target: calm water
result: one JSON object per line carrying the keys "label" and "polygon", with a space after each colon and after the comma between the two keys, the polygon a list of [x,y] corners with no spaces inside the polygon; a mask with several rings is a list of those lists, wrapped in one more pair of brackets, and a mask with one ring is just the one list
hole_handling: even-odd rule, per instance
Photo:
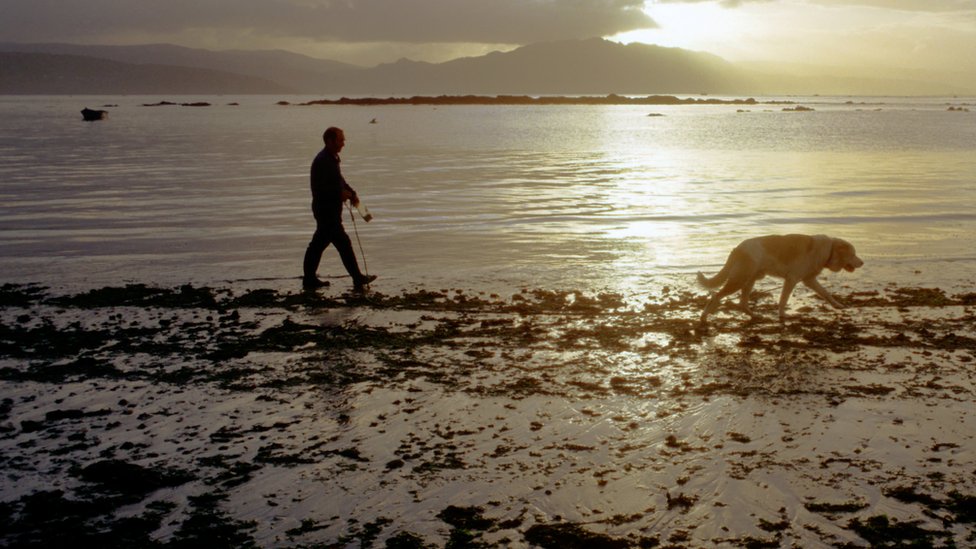
{"label": "calm water", "polygon": [[[891,283],[972,290],[976,260],[976,112],[947,112],[947,104],[976,103],[973,99],[800,98],[816,112],[786,113],[777,105],[760,105],[739,113],[736,106],[622,107],[485,107],[477,106],[285,107],[274,105],[281,97],[7,97],[0,97],[0,282],[33,282],[72,289],[130,282],[218,285],[230,280],[258,286],[297,290],[302,255],[314,225],[309,210],[308,167],[327,125],[341,125],[348,135],[342,168],[377,219],[356,224],[370,271],[382,276],[373,288],[387,293],[419,287],[500,291],[505,295],[524,287],[620,291],[632,295],[658,292],[662,285],[690,286],[696,270],[715,271],[738,240],[767,233],[824,233],[852,240],[867,266],[857,274],[828,275],[825,286],[863,289]],[[78,110],[115,103],[106,122],[84,123]],[[209,108],[139,106],[164,99],[213,102]],[[319,274],[344,275],[336,253],[329,249]],[[344,289],[349,280],[338,279],[335,292]]]}

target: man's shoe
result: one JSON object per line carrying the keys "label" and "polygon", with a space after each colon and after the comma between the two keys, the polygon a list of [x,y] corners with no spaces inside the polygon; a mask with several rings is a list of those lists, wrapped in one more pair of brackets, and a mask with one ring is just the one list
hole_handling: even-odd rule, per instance
{"label": "man's shoe", "polygon": [[360,290],[369,285],[372,281],[376,280],[377,276],[375,275],[362,275],[354,280],[354,285],[355,289]]}
{"label": "man's shoe", "polygon": [[327,281],[324,281],[315,277],[304,277],[302,283],[304,289],[315,289],[328,286],[331,284]]}

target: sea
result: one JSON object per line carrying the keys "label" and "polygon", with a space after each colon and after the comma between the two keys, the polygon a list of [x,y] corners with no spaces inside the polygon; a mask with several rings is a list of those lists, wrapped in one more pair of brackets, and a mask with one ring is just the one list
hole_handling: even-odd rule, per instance
{"label": "sea", "polygon": [[[371,289],[382,293],[450,289],[508,295],[527,289],[618,293],[638,299],[676,289],[695,290],[695,272],[715,273],[738,241],[758,235],[796,233],[825,234],[850,240],[866,265],[856,273],[827,273],[820,279],[829,290],[868,291],[894,286],[938,287],[952,293],[976,290],[976,97],[755,97],[757,104],[490,106],[462,105],[298,105],[321,97],[253,96],[0,96],[0,283],[37,284],[65,292],[128,284],[256,287],[299,291],[303,252],[315,227],[310,211],[309,166],[329,125],[345,129],[342,171],[374,216],[370,223],[348,211],[343,219],[364,270],[379,277]],[[324,255],[319,274],[333,283],[325,292],[342,293],[352,285],[332,247]],[[109,111],[107,119],[86,123],[79,112],[85,107]],[[207,102],[210,106],[144,106],[165,101],[180,103]]]}

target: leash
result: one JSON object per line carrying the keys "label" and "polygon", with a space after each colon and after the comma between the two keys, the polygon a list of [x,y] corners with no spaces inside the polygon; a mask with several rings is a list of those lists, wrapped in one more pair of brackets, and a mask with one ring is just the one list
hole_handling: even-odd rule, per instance
{"label": "leash", "polygon": [[367,277],[369,275],[367,262],[365,253],[361,243],[355,218],[352,206],[350,200],[347,205],[353,225],[354,229],[354,233],[360,250],[360,254],[363,260],[364,273]]}

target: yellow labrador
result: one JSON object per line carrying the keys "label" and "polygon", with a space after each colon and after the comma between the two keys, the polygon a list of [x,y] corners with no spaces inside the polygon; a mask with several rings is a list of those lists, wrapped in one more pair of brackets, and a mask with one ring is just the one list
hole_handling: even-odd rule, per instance
{"label": "yellow labrador", "polygon": [[748,305],[749,296],[756,281],[767,275],[783,278],[784,282],[779,302],[779,317],[782,322],[785,317],[785,308],[797,283],[802,282],[834,307],[843,308],[841,304],[817,282],[817,277],[824,268],[837,272],[844,270],[851,272],[863,265],[863,261],[857,257],[853,245],[844,240],[823,235],[810,235],[791,234],[787,235],[772,235],[747,239],[734,248],[720,272],[709,278],[698,272],[698,283],[711,290],[725,284],[709,301],[701,316],[701,323],[705,324],[709,315],[716,310],[722,298],[741,290],[740,308],[751,315]]}

